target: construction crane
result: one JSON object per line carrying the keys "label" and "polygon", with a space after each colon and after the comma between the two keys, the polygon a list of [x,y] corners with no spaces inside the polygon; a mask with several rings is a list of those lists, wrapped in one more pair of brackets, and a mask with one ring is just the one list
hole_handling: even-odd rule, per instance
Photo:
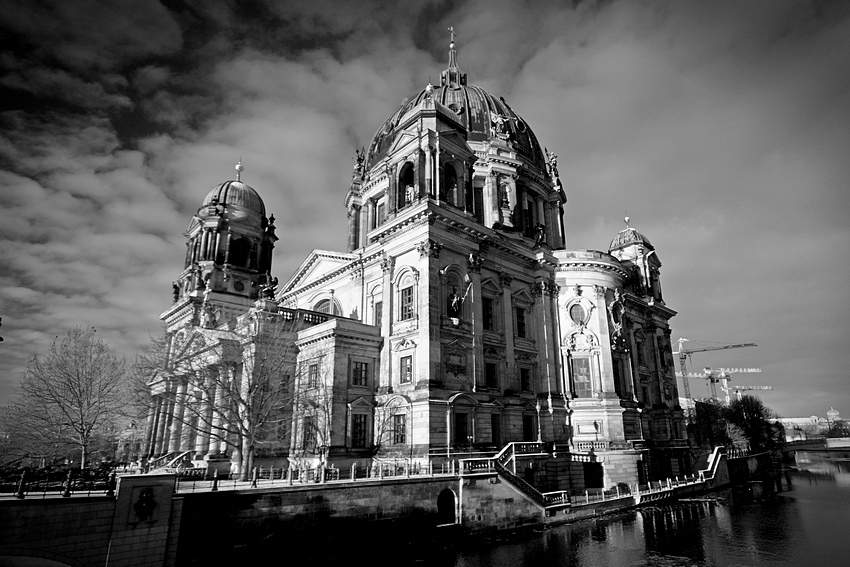
{"label": "construction crane", "polygon": [[748,343],[727,345],[706,347],[702,347],[694,349],[686,349],[684,343],[690,340],[683,337],[677,340],[678,346],[678,350],[672,354],[679,356],[681,374],[682,378],[685,396],[687,399],[691,399],[690,387],[688,381],[687,362],[687,358],[694,353],[739,348],[758,346],[754,343]]}
{"label": "construction crane", "polygon": [[709,385],[712,398],[718,399],[717,388],[717,384],[721,382],[721,388],[726,394],[726,404],[730,402],[729,392],[734,391],[740,396],[738,389],[742,391],[752,389],[772,389],[772,387],[757,386],[729,386],[732,372],[739,373],[762,373],[761,369],[757,368],[723,368],[713,369],[707,366],[702,373],[689,373],[684,377],[680,371],[675,374],[682,377],[683,381],[688,378],[698,378],[707,380]]}
{"label": "construction crane", "polygon": [[742,400],[742,392],[746,391],[761,390],[773,390],[772,386],[746,386],[742,385],[736,386],[730,386],[726,385],[721,388],[726,394],[726,403],[729,404],[730,402],[730,392],[734,392],[738,400]]}

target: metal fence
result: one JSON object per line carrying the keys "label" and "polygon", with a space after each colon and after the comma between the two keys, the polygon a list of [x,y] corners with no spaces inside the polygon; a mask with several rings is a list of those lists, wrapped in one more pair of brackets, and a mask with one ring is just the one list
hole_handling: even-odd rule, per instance
{"label": "metal fence", "polygon": [[60,470],[24,469],[25,470],[0,472],[0,497],[21,499],[28,498],[68,497],[76,495],[89,496],[101,495],[114,496],[116,481],[116,473],[108,469],[87,469],[82,471],[78,469]]}
{"label": "metal fence", "polygon": [[421,477],[456,476],[459,467],[456,461],[435,465],[422,466],[416,463],[411,464],[406,461],[376,463],[371,466],[359,466],[354,463],[351,467],[339,468],[334,466],[302,467],[255,467],[247,480],[240,480],[229,475],[214,474],[213,479],[193,474],[177,473],[177,493],[202,491],[233,490],[239,489],[303,485],[329,483],[348,483],[369,480],[398,479]]}

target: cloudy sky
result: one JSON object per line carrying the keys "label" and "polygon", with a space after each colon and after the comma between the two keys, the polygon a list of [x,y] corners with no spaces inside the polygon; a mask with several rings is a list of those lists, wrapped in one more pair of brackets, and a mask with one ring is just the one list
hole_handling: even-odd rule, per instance
{"label": "cloudy sky", "polygon": [[[158,314],[170,305],[171,282],[182,268],[185,228],[208,190],[233,176],[240,155],[246,168],[242,178],[260,192],[279,227],[274,274],[284,281],[313,248],[340,250],[346,247],[346,214],[343,205],[355,153],[404,99],[438,78],[447,61],[448,25],[456,28],[460,65],[472,82],[504,97],[558,158],[569,201],[565,217],[569,248],[605,250],[628,213],[632,225],[651,238],[663,263],[662,281],[668,305],[680,313],[673,321],[673,338],[688,337],[696,347],[754,341],[759,347],[693,355],[693,366],[760,367],[763,373],[735,376],[736,383],[774,386],[760,397],[783,416],[824,415],[831,405],[850,418],[850,314],[848,250],[850,238],[850,3],[801,1],[664,2],[422,1],[128,1],[42,0],[24,3],[0,2],[0,330],[0,403],[10,400],[28,359],[73,325],[89,325],[128,359],[160,329]],[[692,381],[694,394],[705,395],[705,385]]]}

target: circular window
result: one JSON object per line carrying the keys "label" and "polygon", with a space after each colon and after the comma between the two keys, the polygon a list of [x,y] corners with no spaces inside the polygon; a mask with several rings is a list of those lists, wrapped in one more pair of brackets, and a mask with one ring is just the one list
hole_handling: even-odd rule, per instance
{"label": "circular window", "polygon": [[233,284],[233,288],[237,291],[240,292],[244,290],[244,284],[240,281],[238,281]]}
{"label": "circular window", "polygon": [[585,309],[579,304],[576,304],[570,307],[569,312],[570,317],[575,324],[581,324],[585,321],[586,313]]}

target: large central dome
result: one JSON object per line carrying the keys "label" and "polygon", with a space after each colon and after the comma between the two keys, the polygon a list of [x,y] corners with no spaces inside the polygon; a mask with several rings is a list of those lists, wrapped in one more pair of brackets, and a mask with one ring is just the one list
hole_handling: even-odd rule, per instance
{"label": "large central dome", "polygon": [[367,170],[384,158],[393,141],[399,123],[409,111],[421,103],[430,89],[434,100],[453,111],[465,127],[470,142],[486,142],[499,139],[513,146],[517,153],[546,172],[546,160],[537,138],[522,118],[500,97],[496,97],[481,87],[467,84],[466,74],[461,72],[457,66],[455,45],[451,42],[448,68],[442,72],[440,86],[434,87],[430,85],[415,95],[404,100],[402,104],[378,130],[369,146],[366,162]]}

